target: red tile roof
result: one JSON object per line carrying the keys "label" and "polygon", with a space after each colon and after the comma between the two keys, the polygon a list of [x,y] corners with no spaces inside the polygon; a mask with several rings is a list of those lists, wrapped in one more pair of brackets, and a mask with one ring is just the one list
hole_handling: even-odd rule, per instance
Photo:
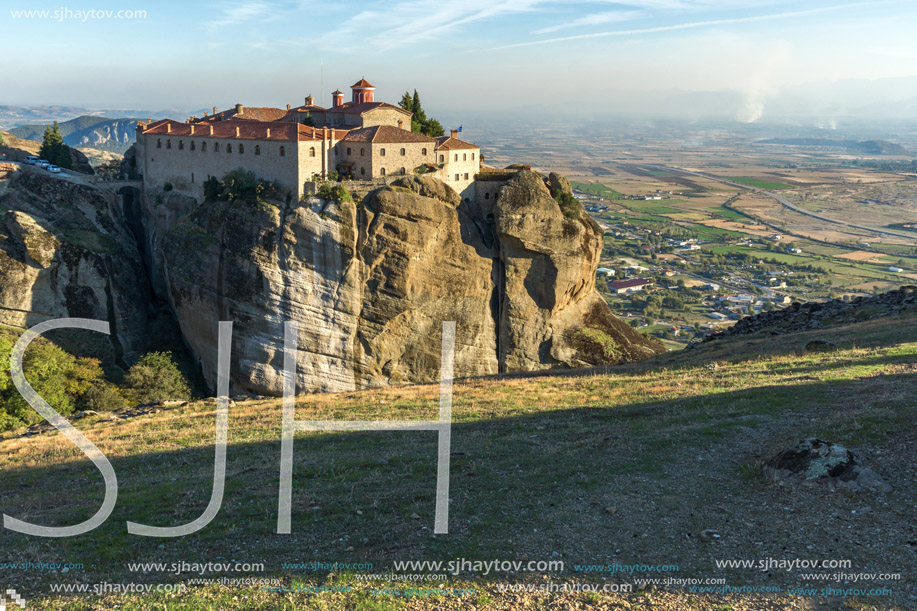
{"label": "red tile roof", "polygon": [[355,88],[374,88],[374,86],[369,83],[369,82],[364,79],[366,78],[360,78],[362,79],[350,87]]}
{"label": "red tile roof", "polygon": [[332,91],[332,95],[343,95],[343,93],[342,91],[338,89],[333,92]]}
{"label": "red tile roof", "polygon": [[650,284],[652,283],[648,280],[638,279],[633,280],[625,280],[608,283],[608,287],[615,289],[620,289],[627,288],[638,287]]}
{"label": "red tile roof", "polygon": [[366,128],[351,130],[344,139],[345,141],[360,142],[385,143],[407,143],[411,142],[426,143],[434,143],[433,139],[423,135],[406,130],[391,126],[381,125]]}
{"label": "red tile roof", "polygon": [[203,118],[202,121],[218,121],[230,119],[260,121],[265,122],[276,121],[282,118],[288,112],[284,109],[271,107],[249,107],[243,106],[241,114],[237,113],[234,107]]}
{"label": "red tile roof", "polygon": [[[273,122],[224,120],[210,123],[186,123],[166,119],[155,122],[145,127],[141,133],[172,136],[205,137],[279,141],[321,141],[323,133],[322,129],[291,122]],[[348,132],[344,130],[328,130],[329,136],[336,140],[343,139]]]}
{"label": "red tile roof", "polygon": [[383,102],[367,102],[359,104],[354,104],[350,101],[339,106],[328,109],[328,112],[332,112],[350,114],[359,114],[361,115],[378,108],[383,108],[389,110],[396,110],[408,116],[413,113],[397,106]]}
{"label": "red tile roof", "polygon": [[460,149],[479,149],[480,147],[471,143],[447,136],[436,138],[437,142],[437,148],[445,150]]}

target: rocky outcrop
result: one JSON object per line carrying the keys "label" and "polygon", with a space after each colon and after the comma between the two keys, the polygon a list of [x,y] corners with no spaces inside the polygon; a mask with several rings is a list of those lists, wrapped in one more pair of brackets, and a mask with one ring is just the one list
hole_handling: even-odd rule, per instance
{"label": "rocky outcrop", "polygon": [[112,333],[110,338],[84,332],[69,346],[79,353],[90,353],[115,362],[129,361],[146,349],[150,295],[146,273],[133,236],[126,229],[117,199],[95,188],[34,172],[18,172],[3,187],[0,197],[0,324],[26,328],[48,319],[78,317],[110,321]]}
{"label": "rocky outcrop", "polygon": [[388,384],[436,380],[439,374],[442,321],[457,321],[455,369],[459,377],[610,362],[647,356],[663,349],[615,319],[593,287],[602,232],[587,216],[575,221],[565,218],[539,175],[522,171],[504,186],[490,216],[468,211],[452,188],[428,176],[410,176],[374,191],[358,202],[328,202],[316,199],[284,206],[235,202],[202,203],[175,192],[144,194],[144,225],[155,290],[170,301],[188,344],[201,362],[207,380],[215,379],[217,320],[234,320],[233,380],[237,388],[260,394],[280,394],[284,321],[296,321],[299,327],[299,391],[342,391]]}
{"label": "rocky outcrop", "polygon": [[851,451],[841,445],[815,438],[808,438],[781,452],[768,461],[764,467],[765,474],[774,481],[799,484],[822,484],[851,491],[892,492],[892,487],[874,471],[861,463]]}
{"label": "rocky outcrop", "polygon": [[762,333],[778,335],[860,322],[907,311],[917,309],[917,286],[904,286],[899,289],[878,295],[866,297],[858,297],[850,301],[838,300],[831,300],[823,302],[794,303],[786,308],[743,318],[730,328],[707,336],[704,341],[709,341],[724,337]]}

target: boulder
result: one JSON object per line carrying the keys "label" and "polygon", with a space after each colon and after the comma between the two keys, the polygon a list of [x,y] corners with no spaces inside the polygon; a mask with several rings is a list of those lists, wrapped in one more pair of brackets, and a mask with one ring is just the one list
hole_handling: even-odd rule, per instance
{"label": "boulder", "polygon": [[764,469],[766,475],[779,482],[803,484],[826,484],[833,487],[855,491],[889,492],[893,489],[885,480],[874,471],[860,463],[852,452],[841,445],[815,438],[809,438],[779,453],[766,463]]}

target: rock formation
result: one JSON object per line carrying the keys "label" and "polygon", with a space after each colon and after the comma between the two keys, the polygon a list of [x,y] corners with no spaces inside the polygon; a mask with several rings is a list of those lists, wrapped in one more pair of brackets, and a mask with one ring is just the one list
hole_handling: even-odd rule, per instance
{"label": "rock formation", "polygon": [[236,388],[259,394],[280,394],[284,321],[296,321],[300,327],[297,388],[301,391],[334,391],[438,379],[442,321],[457,321],[455,375],[469,376],[630,360],[658,353],[663,348],[616,319],[593,287],[603,232],[583,213],[579,219],[566,218],[539,175],[521,171],[502,188],[490,214],[469,208],[450,187],[428,176],[405,177],[354,202],[329,202],[316,199],[284,206],[231,202],[201,203],[177,192],[147,193],[144,200],[144,223],[155,291],[169,299],[188,344],[201,361],[206,379],[215,379],[217,320],[234,320],[233,377]]}

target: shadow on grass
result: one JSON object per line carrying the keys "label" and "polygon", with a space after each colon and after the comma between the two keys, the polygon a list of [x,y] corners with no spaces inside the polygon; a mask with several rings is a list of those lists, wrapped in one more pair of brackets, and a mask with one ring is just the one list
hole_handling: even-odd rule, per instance
{"label": "shadow on grass", "polygon": [[[725,506],[729,497],[719,488],[708,489],[687,483],[679,463],[694,453],[712,451],[741,442],[769,453],[828,426],[839,434],[869,435],[861,423],[882,428],[881,435],[895,434],[915,425],[905,395],[881,405],[900,415],[892,426],[868,417],[888,386],[913,389],[917,374],[896,374],[838,382],[765,387],[614,407],[584,407],[463,423],[453,425],[450,535],[433,536],[437,444],[434,432],[365,432],[297,434],[295,449],[292,535],[276,535],[280,441],[230,444],[228,451],[226,490],[221,511],[210,525],[194,535],[172,539],[151,539],[126,534],[126,520],[160,526],[183,524],[196,518],[207,504],[212,486],[213,446],[112,458],[120,484],[117,507],[107,522],[94,532],[70,539],[40,540],[4,530],[0,536],[0,559],[84,563],[84,570],[71,572],[64,581],[170,581],[202,576],[171,571],[131,572],[127,562],[264,562],[264,576],[302,575],[303,571],[283,568],[283,562],[356,562],[443,558],[512,558],[560,550],[587,558],[603,555],[612,540],[658,526],[660,519],[674,532],[690,530],[695,515]],[[0,483],[0,510],[14,517],[44,525],[71,525],[92,516],[102,500],[101,476],[87,461],[52,466],[4,471]],[[62,580],[62,575],[21,572],[15,578],[32,592]],[[605,509],[609,502],[646,506],[646,511],[626,524]],[[655,549],[634,534],[630,546],[643,559],[669,560],[674,552]],[[735,464],[722,460],[717,477],[737,477]],[[837,398],[864,398],[840,410]],[[791,539],[793,526],[781,535]]]}

